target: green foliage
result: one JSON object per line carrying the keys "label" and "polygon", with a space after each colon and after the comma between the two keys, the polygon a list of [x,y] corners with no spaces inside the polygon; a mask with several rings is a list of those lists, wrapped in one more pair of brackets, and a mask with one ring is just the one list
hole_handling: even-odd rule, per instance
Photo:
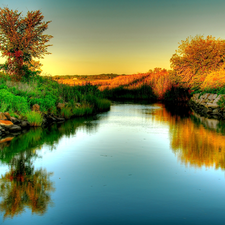
{"label": "green foliage", "polygon": [[8,107],[9,108],[7,103],[3,103],[5,102],[1,103],[0,110],[0,112],[7,112]]}
{"label": "green foliage", "polygon": [[200,93],[202,95],[206,93],[219,94],[217,95],[221,94],[225,94],[225,86],[221,88],[205,88],[204,90],[198,89],[195,90],[192,94]]}
{"label": "green foliage", "polygon": [[223,97],[218,101],[217,105],[218,104],[220,108],[225,109],[225,98]]}
{"label": "green foliage", "polygon": [[62,117],[63,117],[67,119],[68,119],[73,115],[72,110],[72,108],[70,107],[65,107],[63,108],[62,108],[60,113]]}
{"label": "green foliage", "polygon": [[[4,107],[6,110],[4,111],[10,111],[8,110],[15,111],[21,113],[26,113],[29,109],[29,107],[27,101],[25,97],[17,96],[16,96],[7,90],[3,89],[0,89],[0,95],[1,107]],[[2,105],[3,103],[3,106]]]}
{"label": "green foliage", "polygon": [[79,108],[73,108],[73,116],[80,117],[80,116],[84,116],[92,114],[93,110],[93,108],[87,105],[85,106],[83,106]]}
{"label": "green foliage", "polygon": [[22,77],[22,81],[26,81],[31,79],[32,78],[36,77],[36,76],[40,75],[41,71],[34,71],[30,70],[28,66],[27,65],[23,65],[22,69],[24,73],[24,76]]}
{"label": "green foliage", "polygon": [[171,102],[184,101],[188,101],[190,99],[190,95],[189,90],[188,88],[178,87],[171,86],[173,87],[165,93],[164,98],[163,100],[167,102]]}
{"label": "green foliage", "polygon": [[106,98],[113,99],[147,99],[153,101],[157,100],[156,99],[156,97],[152,90],[152,87],[149,85],[142,85],[142,86],[135,89],[128,90],[126,87],[120,86],[113,89],[106,89],[102,92],[104,97]]}
{"label": "green foliage", "polygon": [[[15,112],[22,113],[27,113],[34,104],[39,104],[41,112],[50,113],[55,115],[64,116],[65,118],[69,118],[73,115],[87,115],[94,112],[94,113],[108,109],[109,109],[109,102],[106,103],[106,100],[101,100],[102,93],[98,89],[96,86],[93,86],[88,83],[84,86],[71,86],[60,84],[55,81],[51,79],[51,77],[45,78],[38,75],[30,76],[22,81],[18,82],[9,79],[9,76],[4,76],[6,75],[0,73],[0,95],[1,103],[0,107],[1,111],[10,111],[11,113]],[[67,107],[61,110],[62,111],[57,111],[56,105],[60,102],[61,103],[66,103]],[[82,105],[82,109],[74,109],[77,102],[78,102]]]}
{"label": "green foliage", "polygon": [[25,116],[30,124],[32,125],[30,126],[41,126],[43,121],[43,115],[42,117],[41,113],[33,111],[30,111],[26,113]]}

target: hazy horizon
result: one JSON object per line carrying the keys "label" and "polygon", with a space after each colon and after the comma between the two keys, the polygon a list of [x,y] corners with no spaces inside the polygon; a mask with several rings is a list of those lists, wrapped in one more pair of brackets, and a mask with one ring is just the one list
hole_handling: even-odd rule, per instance
{"label": "hazy horizon", "polygon": [[[0,7],[9,7],[10,9],[17,10],[25,16],[28,10],[41,10],[44,16],[44,21],[52,21],[45,33],[55,36],[50,42],[54,46],[47,48],[52,55],[47,55],[41,61],[43,65],[42,69],[44,73],[54,75],[72,75],[76,74],[83,75],[96,75],[104,73],[127,74],[144,73],[151,69],[158,67],[170,69],[170,59],[178,47],[178,43],[190,36],[202,35],[206,36],[211,35],[217,38],[225,38],[225,30],[224,25],[225,17],[224,12],[225,2],[221,0],[192,0],[186,1],[170,0],[161,0],[157,1],[153,0],[116,0],[112,1],[94,0],[67,0],[63,1],[55,0],[1,0]],[[3,63],[6,59],[0,58],[0,63]]]}

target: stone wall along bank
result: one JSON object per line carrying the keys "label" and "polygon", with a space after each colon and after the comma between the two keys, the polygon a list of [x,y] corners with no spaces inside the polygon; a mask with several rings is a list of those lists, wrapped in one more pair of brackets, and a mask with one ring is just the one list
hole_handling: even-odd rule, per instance
{"label": "stone wall along bank", "polygon": [[206,93],[202,95],[198,94],[194,94],[189,102],[189,104],[194,111],[200,115],[208,118],[223,119],[225,119],[225,109],[219,107],[218,102],[222,97],[225,97],[225,95],[220,95],[214,94]]}

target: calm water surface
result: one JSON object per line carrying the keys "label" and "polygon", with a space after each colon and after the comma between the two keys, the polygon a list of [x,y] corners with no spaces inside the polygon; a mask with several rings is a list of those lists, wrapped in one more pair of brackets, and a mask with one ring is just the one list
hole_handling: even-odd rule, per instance
{"label": "calm water surface", "polygon": [[77,119],[68,121],[64,124],[56,124],[50,128],[44,130],[39,128],[5,142],[0,141],[0,224],[8,225],[21,224],[39,224],[98,225],[119,224],[123,225],[162,224],[225,224],[225,123],[214,120],[207,120],[196,115],[190,114],[189,108],[169,108],[161,104],[124,104],[114,103],[109,112],[85,119]]}

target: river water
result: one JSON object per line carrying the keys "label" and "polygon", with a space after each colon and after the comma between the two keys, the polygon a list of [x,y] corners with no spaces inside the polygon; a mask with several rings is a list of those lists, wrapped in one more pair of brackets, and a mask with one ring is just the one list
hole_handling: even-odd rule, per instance
{"label": "river water", "polygon": [[206,119],[193,114],[188,108],[183,106],[171,107],[161,104],[113,103],[110,111],[93,117],[70,120],[62,124],[55,124],[47,129],[37,128],[17,137],[0,141],[0,223],[5,225],[34,224],[95,225],[111,225],[188,224],[225,224],[225,126],[224,122],[211,119]]}

